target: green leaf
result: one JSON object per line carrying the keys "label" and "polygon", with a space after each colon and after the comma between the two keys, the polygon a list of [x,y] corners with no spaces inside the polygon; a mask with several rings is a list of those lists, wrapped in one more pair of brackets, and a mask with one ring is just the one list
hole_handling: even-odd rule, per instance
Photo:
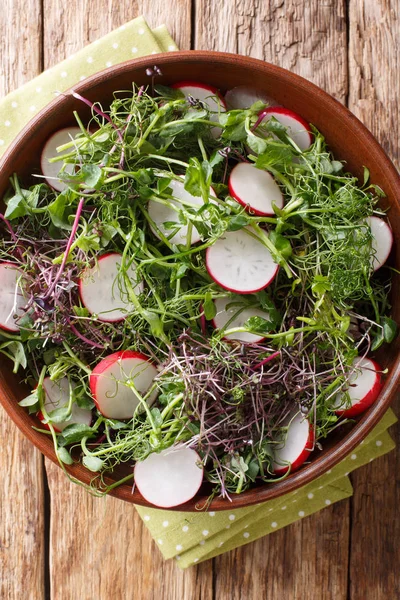
{"label": "green leaf", "polygon": [[271,321],[258,316],[254,316],[249,318],[244,324],[245,327],[249,329],[258,333],[268,333],[275,329],[274,325]]}
{"label": "green leaf", "polygon": [[143,317],[146,319],[150,326],[152,335],[161,339],[164,335],[164,327],[162,322],[158,315],[152,311],[148,310],[143,310]]}
{"label": "green leaf", "polygon": [[207,292],[204,297],[203,306],[204,315],[207,320],[212,320],[216,314],[216,306],[212,299],[212,296],[210,292]]}
{"label": "green leaf", "polygon": [[47,207],[52,223],[58,228],[67,230],[71,230],[71,225],[69,222],[68,218],[72,212],[70,206],[71,195],[70,194],[70,190],[66,190],[60,193],[54,201]]}
{"label": "green leaf", "polygon": [[19,406],[25,407],[29,407],[37,405],[39,402],[38,394],[37,390],[34,390],[31,394],[19,402],[18,401]]}
{"label": "green leaf", "polygon": [[363,169],[363,186],[365,186],[368,184],[370,177],[370,172],[368,168],[364,166]]}
{"label": "green leaf", "polygon": [[101,168],[97,165],[88,163],[83,165],[81,171],[83,181],[88,188],[98,189],[102,183],[103,177],[103,172]]}
{"label": "green leaf", "polygon": [[241,229],[247,225],[252,222],[251,218],[245,214],[239,214],[231,217],[228,221],[227,227],[226,231],[236,231]]}
{"label": "green leaf", "polygon": [[384,317],[381,319],[381,323],[383,327],[383,334],[384,340],[385,342],[390,343],[394,340],[397,335],[398,331],[398,327],[396,322],[392,319],[388,317]]}
{"label": "green leaf", "polygon": [[151,409],[151,413],[154,423],[156,427],[160,427],[162,425],[163,421],[160,410],[156,407]]}
{"label": "green leaf", "polygon": [[158,85],[155,85],[155,93],[167,100],[185,99],[185,96],[183,92],[179,89],[168,87],[160,84],[156,84]]}
{"label": "green leaf", "polygon": [[62,437],[65,444],[70,444],[75,443],[81,441],[85,437],[92,437],[97,433],[90,427],[85,424],[81,423],[72,423],[63,429],[62,433]]}
{"label": "green leaf", "polygon": [[186,171],[185,176],[184,187],[186,191],[194,196],[202,196],[202,184],[203,175],[201,166],[197,158],[190,158],[188,167]]}
{"label": "green leaf", "polygon": [[97,472],[101,470],[105,462],[97,457],[91,456],[87,456],[85,455],[82,459],[82,461],[83,465],[91,471],[93,472]]}
{"label": "green leaf", "polygon": [[315,275],[311,287],[312,291],[315,296],[321,296],[332,289],[331,284],[327,276],[319,275]]}
{"label": "green leaf", "polygon": [[27,206],[24,197],[20,194],[16,193],[16,194],[7,200],[6,201],[7,208],[4,215],[6,219],[12,220],[24,216],[28,213]]}
{"label": "green leaf", "polygon": [[167,190],[171,182],[171,178],[163,177],[157,179],[157,193],[160,194],[166,190]]}
{"label": "green leaf", "polygon": [[22,343],[18,341],[8,341],[0,344],[0,351],[11,359],[14,363],[13,373],[16,373],[21,365],[25,369],[27,365],[27,360],[24,347]]}
{"label": "green leaf", "polygon": [[262,153],[260,153],[256,160],[255,165],[257,168],[264,169],[268,169],[268,167],[283,167],[291,163],[293,159],[293,154],[292,150],[288,145],[272,140],[268,140],[268,145]]}
{"label": "green leaf", "polygon": [[289,240],[282,235],[277,233],[275,231],[271,231],[269,235],[269,239],[274,245],[277,250],[281,255],[284,259],[288,259],[292,254],[292,248]]}
{"label": "green leaf", "polygon": [[266,140],[253,134],[249,134],[247,138],[247,143],[251,150],[257,154],[261,154],[266,151],[266,150],[268,143]]}
{"label": "green leaf", "polygon": [[68,465],[72,465],[74,461],[73,460],[70,454],[66,448],[62,447],[58,447],[57,450],[57,454],[60,460],[64,463]]}
{"label": "green leaf", "polygon": [[62,407],[54,410],[48,413],[49,417],[49,422],[54,423],[60,423],[65,421],[69,419],[71,415],[71,411],[66,407]]}

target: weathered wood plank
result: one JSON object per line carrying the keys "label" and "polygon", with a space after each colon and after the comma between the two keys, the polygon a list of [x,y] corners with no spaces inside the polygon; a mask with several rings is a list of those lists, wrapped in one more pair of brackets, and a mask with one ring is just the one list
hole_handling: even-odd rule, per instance
{"label": "weathered wood plank", "polygon": [[57,466],[47,463],[47,469],[49,485],[51,492],[51,510],[52,520],[50,546],[51,550],[51,600],[58,600],[110,600],[193,600],[212,600],[212,579],[211,562],[187,571],[181,571],[173,561],[164,561],[133,506],[110,497],[104,498],[91,497],[84,489],[67,482],[63,473]]}
{"label": "weathered wood plank", "polygon": [[216,582],[215,597],[219,600],[255,600],[259,598],[298,598],[302,600],[344,600],[347,593],[343,584],[347,575],[348,518],[348,503],[341,503],[296,523],[240,549],[231,552],[216,559],[215,569],[218,574]]}
{"label": "weathered wood plank", "polygon": [[[237,0],[221,5],[208,0],[197,0],[195,47],[230,51],[263,59],[300,74],[323,88],[341,101],[345,101],[348,89],[347,66],[346,15],[344,2],[333,0],[321,3],[316,0],[308,3],[297,0],[262,2],[258,0]],[[335,506],[259,541],[216,559],[216,598],[223,600],[230,598],[288,598],[345,600],[347,593],[349,502],[345,501]]]}
{"label": "weathered wood plank", "polygon": [[44,38],[45,42],[44,53],[45,68],[52,66],[70,55],[89,43],[94,41],[130,20],[140,15],[146,18],[150,27],[155,27],[163,23],[167,25],[171,34],[181,49],[190,49],[190,20],[191,4],[190,0],[176,0],[172,5],[161,0],[145,0],[110,2],[103,0],[73,0],[66,2],[59,0],[44,0]]}
{"label": "weathered wood plank", "polygon": [[317,84],[343,102],[346,98],[348,85],[347,70],[346,13],[344,0],[327,0],[323,3],[316,0],[306,3],[302,0],[267,1],[261,0],[233,0],[223,3],[218,3],[211,0],[196,0],[196,29],[195,36],[196,48],[203,49],[227,51],[260,58],[286,68],[303,76]]}
{"label": "weathered wood plank", "polygon": [[[0,469],[1,473],[0,490],[0,597],[9,600],[24,598],[38,600],[44,599],[44,524],[43,465],[41,455],[18,431],[1,407],[0,412],[0,438],[2,442],[2,450],[0,454]],[[41,17],[40,0],[5,0],[0,11],[0,38],[1,42],[0,63],[0,98],[15,89],[41,71]],[[0,118],[9,118],[9,115],[0,115]]]}
{"label": "weathered wood plank", "polygon": [[[59,468],[47,462],[46,466],[51,496],[51,536],[50,543],[52,600],[96,599],[101,600],[134,598],[138,600],[193,600],[212,600],[212,562],[186,572],[181,572],[173,561],[165,562],[132,506],[110,498],[103,499],[93,498],[82,489],[68,482]],[[111,12],[103,0],[83,1],[77,0],[67,3],[61,1],[45,0],[45,66],[51,66],[85,45],[140,14],[144,14],[148,19],[150,25],[157,26],[162,22],[166,22],[181,48],[190,48],[190,0],[182,0],[174,3],[173,8],[163,1],[123,2],[113,3]]]}
{"label": "weathered wood plank", "polygon": [[[349,7],[350,24],[349,31],[350,37],[349,60],[350,72],[349,107],[373,132],[398,167],[400,163],[400,153],[398,144],[399,132],[400,59],[398,49],[400,3],[395,0],[380,0],[366,3],[361,0],[351,0]],[[400,427],[395,427],[393,433],[397,442],[396,450],[353,475],[355,493],[352,502],[352,515],[350,577],[350,600],[363,600],[368,597],[377,600],[400,597],[400,582],[394,560],[400,554],[400,523],[398,517],[398,509],[400,502]],[[398,398],[394,409],[399,413],[400,403]]]}

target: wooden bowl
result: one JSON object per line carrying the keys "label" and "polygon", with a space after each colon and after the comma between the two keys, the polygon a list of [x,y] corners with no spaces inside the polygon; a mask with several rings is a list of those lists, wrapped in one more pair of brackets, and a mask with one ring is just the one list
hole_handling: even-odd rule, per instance
{"label": "wooden bowl", "polygon": [[[198,80],[215,86],[224,91],[240,84],[259,88],[285,106],[299,113],[309,122],[313,123],[325,136],[337,159],[345,160],[350,171],[362,179],[363,165],[369,166],[372,182],[378,185],[387,193],[383,205],[390,206],[389,217],[396,241],[400,236],[400,179],[393,165],[374,137],[355,116],[325,92],[306,80],[281,68],[258,60],[232,54],[198,51],[163,54],[130,61],[88,78],[75,86],[75,90],[93,101],[100,101],[104,107],[108,105],[115,90],[130,90],[132,81],[138,84],[147,84],[149,80],[144,71],[156,62],[163,74],[158,81],[167,85],[180,80]],[[261,485],[232,498],[232,502],[217,498],[212,501],[212,510],[232,509],[266,501],[292,491],[310,482],[334,466],[358,445],[378,422],[390,405],[398,386],[400,371],[400,342],[398,340],[377,353],[377,361],[389,371],[379,399],[357,422],[352,428],[339,430],[325,441],[323,452],[315,451],[309,463],[283,481]],[[11,145],[0,162],[0,198],[9,185],[9,177],[15,172],[28,179],[32,173],[40,172],[39,159],[42,147],[51,133],[74,122],[72,112],[77,109],[82,119],[89,118],[89,109],[71,95],[67,93],[58,97],[34,118]],[[9,415],[24,434],[47,457],[57,463],[51,439],[35,431],[32,426],[41,424],[16,403],[30,392],[11,371],[9,362],[2,357],[0,367],[0,401]],[[129,483],[113,489],[111,494],[126,501],[144,505],[148,504]],[[396,273],[393,283],[393,318],[400,323],[400,278]],[[72,475],[88,485],[94,474],[79,464],[67,468]],[[178,510],[195,510],[196,506],[206,506],[207,489],[201,489],[198,495]],[[400,268],[400,245],[396,245],[393,254],[394,265]]]}

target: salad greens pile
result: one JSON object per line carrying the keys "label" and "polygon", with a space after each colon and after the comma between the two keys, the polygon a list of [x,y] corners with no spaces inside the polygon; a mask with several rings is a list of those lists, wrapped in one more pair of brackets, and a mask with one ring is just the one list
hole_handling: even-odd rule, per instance
{"label": "salad greens pile", "polygon": [[[260,120],[259,115],[266,106],[261,101],[246,109],[212,112],[206,103],[185,97],[180,90],[154,84],[115,93],[109,111],[75,93],[76,97],[91,106],[92,119],[84,123],[74,114],[81,133],[59,149],[60,178],[67,186],[59,193],[40,178],[29,188],[15,174],[5,200],[6,210],[1,217],[0,261],[12,261],[23,274],[25,306],[18,320],[19,332],[0,331],[0,351],[12,360],[15,368],[33,392],[20,403],[32,413],[41,412],[43,435],[51,435],[61,465],[80,461],[93,472],[92,491],[99,495],[132,478],[132,466],[150,454],[181,442],[200,453],[211,494],[239,493],[256,482],[277,481],[272,468],[275,443],[284,436],[289,416],[299,410],[313,425],[317,446],[346,419],[336,414],[335,400],[339,391],[345,393],[353,360],[393,340],[397,327],[389,315],[390,268],[373,273],[372,264],[375,252],[368,217],[385,214],[376,205],[384,192],[370,183],[367,168],[361,185],[330,152],[322,134],[312,127],[312,146],[302,151],[277,119]],[[160,371],[154,383],[159,396],[151,407],[142,399],[130,421],[106,418],[95,407],[87,378],[97,363],[111,353],[123,350],[135,350],[150,358]],[[280,270],[268,288],[251,294],[232,294],[209,277],[204,252],[226,233],[246,229],[267,247]],[[100,321],[81,303],[78,287],[80,275],[108,252],[121,253],[121,284],[133,309],[119,322]],[[274,216],[259,216],[239,204],[229,193],[227,178],[238,161],[248,161],[273,175],[285,198],[284,208],[274,207]],[[239,327],[214,328],[215,299],[227,298],[238,313],[250,307],[264,310],[269,318],[254,316]],[[43,380],[48,377],[55,381],[66,376],[71,385],[68,405],[47,414],[44,404]],[[173,209],[177,217],[160,230],[148,212],[149,200]],[[69,420],[73,405],[93,411],[92,424],[71,423],[58,433],[57,424]],[[170,182],[183,180],[186,192],[203,200],[200,206],[174,200]],[[226,337],[247,331],[263,337],[262,342],[244,344]],[[133,263],[144,288],[136,294],[128,272]],[[187,243],[175,244],[171,238],[182,225],[188,228]],[[194,227],[200,235],[200,243],[191,245],[190,237]],[[112,474],[116,481],[110,485],[103,476]]]}

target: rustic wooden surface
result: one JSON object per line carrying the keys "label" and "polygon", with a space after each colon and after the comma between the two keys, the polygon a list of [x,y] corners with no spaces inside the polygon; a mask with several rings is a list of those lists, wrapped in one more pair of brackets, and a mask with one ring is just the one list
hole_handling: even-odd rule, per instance
{"label": "rustic wooden surface", "polygon": [[[351,498],[272,535],[182,573],[172,561],[164,562],[133,508],[112,499],[94,499],[67,481],[58,468],[42,459],[1,412],[0,495],[0,599],[95,600],[243,600],[276,599],[303,600],[394,600],[400,596],[397,558],[400,550],[400,521],[397,517],[400,500],[400,449],[358,471],[353,477],[355,495]],[[0,96],[131,18],[143,13],[152,27],[165,22],[181,48],[217,49],[251,55],[284,66],[312,80],[347,105],[370,127],[398,166],[400,71],[399,67],[400,1],[394,0],[231,0],[223,2],[212,0],[118,0],[3,0],[0,15]],[[400,447],[399,428],[393,432]]]}

